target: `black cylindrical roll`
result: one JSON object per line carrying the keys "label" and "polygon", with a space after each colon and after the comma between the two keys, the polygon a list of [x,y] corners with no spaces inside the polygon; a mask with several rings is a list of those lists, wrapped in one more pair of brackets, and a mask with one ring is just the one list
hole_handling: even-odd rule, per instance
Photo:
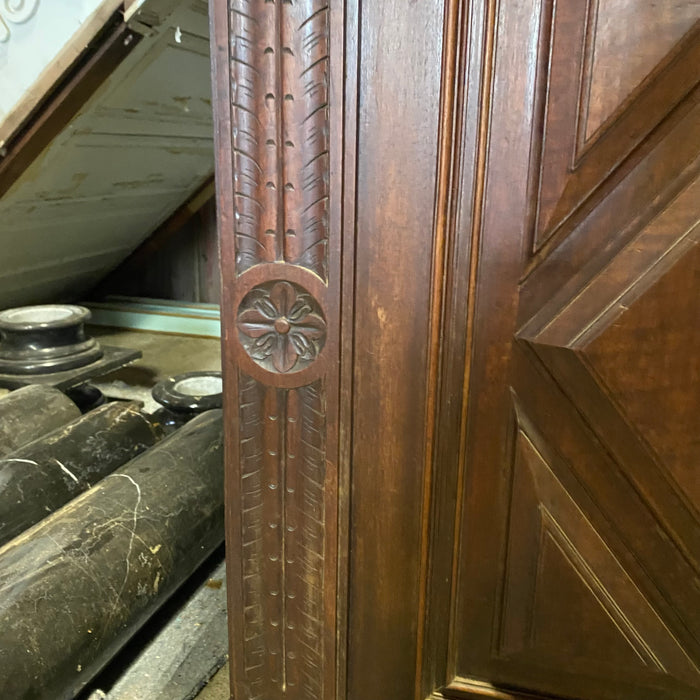
{"label": "black cylindrical roll", "polygon": [[202,415],[1,549],[0,561],[0,698],[43,700],[61,700],[72,698],[165,600],[222,541],[224,515],[221,411],[212,411]]}
{"label": "black cylindrical roll", "polygon": [[84,383],[77,386],[66,389],[66,395],[76,404],[83,414],[87,413],[102,405],[106,402],[106,398],[102,392],[96,386]]}
{"label": "black cylindrical roll", "polygon": [[7,394],[0,401],[0,457],[7,455],[28,443],[64,425],[80,416],[80,411],[75,403],[54,387],[39,385],[30,385]]}
{"label": "black cylindrical roll", "polygon": [[155,443],[158,438],[155,428],[133,403],[114,402],[101,407],[0,459],[0,546],[43,518]]}

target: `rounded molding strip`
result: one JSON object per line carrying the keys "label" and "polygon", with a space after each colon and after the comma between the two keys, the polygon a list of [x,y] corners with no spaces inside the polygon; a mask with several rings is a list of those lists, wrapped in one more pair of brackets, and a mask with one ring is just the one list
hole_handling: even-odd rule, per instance
{"label": "rounded molding strip", "polygon": [[246,353],[257,365],[274,374],[291,374],[305,369],[315,361],[324,346],[327,333],[326,321],[319,304],[309,292],[299,284],[288,281],[273,280],[253,287],[243,298],[238,308],[237,321],[238,337]]}

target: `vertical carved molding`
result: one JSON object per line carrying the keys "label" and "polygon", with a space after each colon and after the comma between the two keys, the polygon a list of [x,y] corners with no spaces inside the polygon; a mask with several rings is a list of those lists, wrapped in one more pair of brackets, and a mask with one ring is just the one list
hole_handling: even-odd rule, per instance
{"label": "vertical carved molding", "polygon": [[237,271],[242,272],[258,263],[282,261],[302,266],[328,281],[329,119],[328,109],[329,7],[326,0],[231,0],[231,89],[233,100],[233,142],[236,215]]}
{"label": "vertical carved molding", "polygon": [[251,698],[273,698],[286,691],[293,696],[323,698],[323,619],[325,510],[324,485],[326,476],[325,397],[321,381],[291,391],[267,387],[243,374],[239,377],[242,546],[245,655],[244,671]]}
{"label": "vertical carved molding", "polygon": [[[341,172],[330,163],[342,163],[343,26],[331,33],[331,18],[337,16],[343,25],[342,1],[332,9],[326,0],[211,0],[217,154],[218,217],[221,236],[223,352],[226,430],[227,547],[232,692],[237,700],[335,699],[342,668],[342,602],[338,600],[339,563],[338,540],[339,445],[338,440],[340,290]],[[336,51],[331,69],[331,43]]]}

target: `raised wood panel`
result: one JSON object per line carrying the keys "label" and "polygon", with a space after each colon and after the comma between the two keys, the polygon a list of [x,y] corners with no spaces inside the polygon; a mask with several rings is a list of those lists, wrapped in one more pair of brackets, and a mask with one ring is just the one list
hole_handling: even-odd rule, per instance
{"label": "raised wood panel", "polygon": [[[474,634],[459,636],[465,646],[443,694],[449,698],[481,697],[482,693],[470,687],[474,681],[487,681],[492,690],[482,694],[486,697],[510,697],[507,688],[521,688],[525,697],[545,697],[608,698],[633,697],[640,700],[691,700],[700,690],[699,651],[695,637],[685,625],[693,622],[697,605],[691,584],[696,575],[659,527],[660,523],[575,408],[541,363],[524,348],[514,354],[513,374],[518,398],[514,440],[509,441],[509,498],[505,552],[492,554],[490,561],[499,574],[498,595],[490,627],[485,631],[488,660],[479,660],[478,651],[465,645]],[[618,650],[618,663],[611,666],[596,656],[595,638],[605,645],[608,659]],[[461,596],[474,595],[474,581],[462,579]],[[628,646],[637,657],[636,671],[625,661]]]}
{"label": "raised wood panel", "polygon": [[700,265],[700,228],[696,222],[694,244],[670,269],[653,271],[660,276],[645,290],[631,289],[619,300],[621,314],[613,320],[608,319],[607,326],[596,337],[589,339],[582,351],[586,360],[636,431],[645,439],[659,460],[673,477],[696,511],[700,514],[700,481],[696,468],[700,461],[700,441],[698,411],[700,404],[700,352],[679,353],[678,348],[700,348],[700,307],[697,301]]}
{"label": "raised wood panel", "polygon": [[589,16],[586,28],[585,63],[588,72],[583,76],[581,115],[583,127],[581,136],[584,143],[588,142],[595,133],[622,105],[672,51],[700,16],[700,3],[674,0],[635,0],[634,4],[626,0],[589,0]]}
{"label": "raised wood panel", "polygon": [[[580,208],[603,196],[631,163],[630,159],[643,142],[689,95],[700,79],[700,11],[694,2],[682,4],[681,10],[670,7],[671,3],[642,3],[619,0],[600,9],[597,0],[585,2],[557,2],[547,0],[542,2],[538,66],[539,115],[533,135],[532,174],[535,191],[533,250],[537,251],[557,232],[555,243],[560,243],[567,232],[559,230]],[[660,33],[658,39],[644,42],[635,32],[650,32],[652,27]]]}
{"label": "raised wood panel", "polygon": [[[692,469],[698,457],[692,406],[697,406],[700,386],[696,348],[700,313],[695,292],[700,261],[698,257],[698,179],[683,182],[680,190],[660,207],[615,255],[608,254],[601,268],[581,269],[577,283],[581,288],[550,316],[542,309],[517,334],[534,350],[534,355],[524,354],[517,366],[518,393],[531,408],[535,401],[553,408],[553,400],[527,365],[538,360],[562,388],[574,411],[540,415],[536,422],[546,421],[549,438],[558,453],[566,456],[577,479],[612,526],[612,530],[643,568],[644,575],[627,563],[626,569],[675,638],[692,665],[697,667],[700,635],[697,589],[700,534],[697,505],[697,482]],[[665,662],[660,665],[671,676],[689,686],[672,692],[679,694],[697,692],[700,682]],[[568,423],[578,421],[577,411],[596,437],[574,439]],[[630,681],[648,690],[656,684],[642,680],[643,674]],[[658,689],[659,698],[672,691]],[[620,607],[620,594],[611,597]]]}
{"label": "raised wood panel", "polygon": [[700,195],[700,181],[694,180],[602,269],[589,280],[583,290],[547,320],[539,313],[519,334],[527,339],[587,417],[635,485],[672,533],[672,538],[699,571],[700,534],[697,482],[692,469],[698,458],[694,409],[700,397],[697,353],[683,351],[697,346],[700,311],[696,302],[698,222],[697,202]]}
{"label": "raised wood panel", "polygon": [[[547,438],[566,459],[590,496],[612,525],[614,530],[644,569],[647,594],[664,619],[683,643],[686,651],[698,661],[700,648],[698,644],[698,594],[693,582],[697,580],[696,555],[689,546],[697,535],[697,523],[652,461],[622,462],[618,442],[608,449],[616,449],[617,454],[611,455],[607,448],[608,432],[588,433],[576,409],[564,410],[566,403],[587,408],[597,406],[612,429],[618,429],[621,442],[629,448],[625,455],[635,455],[633,436],[623,430],[604,409],[605,403],[585,382],[586,370],[578,374],[562,372],[561,351],[544,352],[538,347],[538,354],[548,368],[554,368],[566,383],[574,377],[577,393],[556,399],[553,387],[541,376],[528,370],[523,356],[519,361],[519,370],[522,374],[522,387],[530,392],[529,411],[535,398],[551,407],[543,413],[550,425],[546,428]],[[547,417],[555,404],[559,413],[556,420]],[[679,529],[680,525],[687,527],[685,531]]]}
{"label": "raised wood panel", "polygon": [[585,288],[586,282],[598,272],[685,189],[697,178],[700,171],[700,155],[697,148],[700,143],[700,92],[696,89],[650,137],[637,152],[637,157],[618,173],[605,195],[591,210],[582,210],[570,219],[566,226],[526,264],[521,277],[519,319],[520,327],[538,318],[550,319],[575,296]]}
{"label": "raised wood panel", "polygon": [[[610,674],[633,684],[650,675],[671,673],[691,684],[698,684],[700,674],[680,645],[636,586],[594,527],[590,518],[580,509],[553,472],[546,458],[535,443],[539,438],[524,416],[519,421],[514,453],[511,513],[499,653],[505,657],[520,656],[522,662],[547,666],[565,665],[572,676],[573,691],[581,675],[597,677],[610,686]],[[576,633],[562,621],[576,619]],[[559,692],[567,695],[566,688],[561,685]]]}
{"label": "raised wood panel", "polygon": [[[700,35],[695,3],[684,3],[674,15],[670,3],[614,2],[607,4],[518,0],[486,17],[485,36],[493,28],[494,44],[483,71],[488,112],[482,187],[468,209],[480,219],[468,234],[478,255],[471,322],[473,337],[466,374],[469,390],[463,426],[464,459],[454,485],[458,490],[453,578],[454,611],[442,694],[446,697],[570,697],[590,699],[689,700],[700,693],[699,561],[700,533],[694,465],[698,461],[697,420],[691,407],[700,402],[697,353],[700,310],[697,302],[700,139],[698,101]],[[637,52],[617,70],[607,57],[618,41]],[[659,36],[652,38],[650,13],[659,19]],[[517,419],[513,418],[511,391],[517,396]],[[635,27],[637,6],[645,26]]]}
{"label": "raised wood panel", "polygon": [[[582,556],[561,533],[558,523],[554,522],[543,530],[540,545],[531,637],[533,650],[541,660],[544,656],[565,664],[573,658],[590,673],[591,666],[599,672],[609,673],[614,669],[622,675],[638,675],[650,665],[655,671],[662,671],[662,667],[626,617],[617,610],[617,605],[610,594],[590,571]],[[553,623],[574,616],[580,621],[576,636],[563,625]]]}

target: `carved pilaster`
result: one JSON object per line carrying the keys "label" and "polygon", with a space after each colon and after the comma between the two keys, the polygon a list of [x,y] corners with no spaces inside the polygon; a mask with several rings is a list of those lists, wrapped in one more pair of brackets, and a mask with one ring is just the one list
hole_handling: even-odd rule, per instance
{"label": "carved pilaster", "polygon": [[329,112],[328,108],[329,8],[327,0],[230,0],[231,24],[231,81],[236,219],[236,271],[241,272],[261,262],[285,261],[305,267],[326,281],[328,270],[327,256],[329,179]]}
{"label": "carved pilaster", "polygon": [[240,459],[243,577],[244,581],[242,606],[245,620],[242,630],[245,646],[243,673],[250,698],[275,698],[285,693],[292,697],[323,698],[324,649],[324,584],[327,573],[324,552],[325,524],[326,426],[324,389],[321,382],[290,390],[267,387],[242,374],[239,380],[240,420]]}
{"label": "carved pilaster", "polygon": [[[342,2],[333,10],[325,0],[212,0],[212,34],[215,39],[217,166],[223,285],[224,369],[227,430],[227,556],[229,568],[232,687],[236,700],[329,699],[336,697],[338,658],[338,437],[340,290],[341,176],[330,168],[332,159],[340,160],[343,106],[332,102],[343,86],[342,25],[331,35],[333,12],[342,20]],[[331,44],[338,50],[331,67]]]}

